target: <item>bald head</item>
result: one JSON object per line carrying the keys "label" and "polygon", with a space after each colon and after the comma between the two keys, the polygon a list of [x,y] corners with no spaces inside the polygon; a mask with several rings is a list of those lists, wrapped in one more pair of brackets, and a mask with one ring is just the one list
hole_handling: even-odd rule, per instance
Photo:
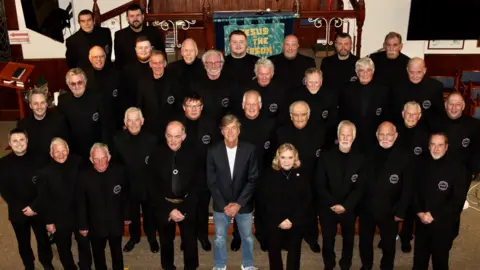
{"label": "bald head", "polygon": [[242,107],[243,107],[245,114],[245,116],[249,119],[256,119],[258,116],[260,112],[261,106],[262,108],[261,96],[259,92],[254,90],[250,90],[245,93],[243,97]]}
{"label": "bald head", "polygon": [[289,35],[285,37],[283,44],[283,52],[284,56],[288,59],[294,59],[297,55],[299,46],[299,42],[297,37],[293,35]]}
{"label": "bald head", "polygon": [[413,57],[415,58],[410,59],[408,63],[407,70],[409,78],[412,83],[417,84],[421,82],[423,78],[426,73],[426,68],[424,59],[417,57]]}
{"label": "bald head", "polygon": [[379,144],[382,148],[387,149],[391,148],[394,144],[398,136],[395,125],[390,122],[386,121],[382,123],[378,126],[377,133],[376,133]]}
{"label": "bald head", "polygon": [[176,151],[180,148],[182,143],[185,139],[186,138],[185,129],[184,125],[180,122],[176,121],[171,121],[167,126],[165,134],[167,142],[167,144],[172,151]]}
{"label": "bald head", "polygon": [[297,101],[290,105],[290,113],[291,119],[294,125],[297,129],[303,129],[307,124],[309,119],[310,113],[310,108],[308,104],[304,101]]}
{"label": "bald head", "polygon": [[102,47],[98,46],[94,46],[90,49],[89,54],[89,61],[94,69],[98,70],[102,70],[105,64],[106,59],[106,55],[104,50]]}
{"label": "bald head", "polygon": [[194,61],[198,54],[198,48],[196,43],[193,39],[189,38],[186,38],[182,43],[181,50],[181,54],[184,60],[187,64],[191,64]]}
{"label": "bald head", "polygon": [[463,97],[460,93],[456,92],[452,92],[447,98],[445,102],[445,107],[447,114],[450,119],[457,119],[461,117],[465,108],[465,102]]}

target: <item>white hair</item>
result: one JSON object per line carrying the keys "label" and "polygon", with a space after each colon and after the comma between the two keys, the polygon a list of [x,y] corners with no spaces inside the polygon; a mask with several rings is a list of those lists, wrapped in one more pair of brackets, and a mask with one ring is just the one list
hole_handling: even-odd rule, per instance
{"label": "white hair", "polygon": [[212,50],[209,50],[202,55],[202,61],[205,65],[207,59],[209,56],[217,54],[220,58],[222,63],[224,63],[224,59],[223,54],[219,51],[214,49],[210,49]]}
{"label": "white hair", "polygon": [[139,117],[142,119],[144,119],[143,114],[141,110],[142,109],[140,109],[136,107],[131,107],[127,109],[124,116],[124,119],[127,120],[127,117],[129,113],[133,113],[134,112],[138,113]]}
{"label": "white hair", "polygon": [[111,156],[110,153],[109,149],[107,145],[103,143],[97,142],[98,143],[94,143],[90,150],[90,156],[92,156],[93,151],[97,148],[99,148],[104,149],[109,157]]}
{"label": "white hair", "polygon": [[51,140],[50,147],[50,152],[53,152],[53,146],[61,143],[64,143],[67,149],[68,150],[69,150],[69,146],[67,142],[63,139],[59,137],[55,137]]}
{"label": "white hair", "polygon": [[355,70],[358,71],[360,67],[367,67],[373,69],[371,70],[375,70],[375,66],[373,60],[371,58],[367,57],[364,57],[360,59],[355,63]]}
{"label": "white hair", "polygon": [[356,138],[356,128],[355,124],[348,120],[344,120],[340,122],[337,129],[337,138],[339,138],[340,132],[341,129],[345,126],[351,126],[353,131],[353,137]]}
{"label": "white hair", "polygon": [[243,104],[245,104],[246,96],[252,94],[253,94],[257,95],[258,99],[258,103],[261,104],[262,104],[262,100],[261,95],[258,91],[254,90],[250,90],[246,92],[245,92],[243,96],[242,103]]}
{"label": "white hair", "polygon": [[272,61],[270,59],[266,58],[262,58],[258,59],[255,65],[254,70],[255,74],[257,74],[258,68],[261,66],[271,68],[273,74],[274,72],[274,65]]}

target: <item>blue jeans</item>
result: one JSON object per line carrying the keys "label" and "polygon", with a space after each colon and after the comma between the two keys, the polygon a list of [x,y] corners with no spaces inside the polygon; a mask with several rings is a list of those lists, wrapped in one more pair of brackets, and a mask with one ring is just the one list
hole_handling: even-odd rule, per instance
{"label": "blue jeans", "polygon": [[[227,260],[227,255],[226,240],[228,229],[231,223],[231,218],[222,212],[214,212],[213,218],[214,220],[215,233],[214,246],[214,261],[215,267],[222,268],[226,266]],[[238,227],[242,243],[242,263],[244,267],[253,267],[253,246],[254,242],[252,234],[252,213],[247,213],[245,214],[237,214],[235,217]]]}

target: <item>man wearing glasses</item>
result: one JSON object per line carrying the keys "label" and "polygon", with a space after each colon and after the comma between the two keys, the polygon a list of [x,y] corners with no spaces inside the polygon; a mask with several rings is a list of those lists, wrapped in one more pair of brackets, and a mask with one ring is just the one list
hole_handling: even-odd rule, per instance
{"label": "man wearing glasses", "polygon": [[66,75],[66,82],[71,91],[59,96],[58,105],[58,109],[66,118],[67,124],[69,128],[69,136],[71,152],[80,156],[88,163],[89,155],[89,149],[96,141],[109,142],[110,138],[111,125],[110,116],[103,107],[101,95],[93,91],[87,90],[87,81],[85,73],[79,68],[69,69]]}
{"label": "man wearing glasses", "polygon": [[196,174],[197,180],[197,189],[198,199],[196,217],[196,227],[198,240],[205,251],[211,251],[211,244],[208,238],[209,206],[211,195],[206,182],[206,164],[205,164],[207,148],[219,140],[221,136],[216,125],[203,111],[203,98],[196,93],[190,93],[185,98],[183,102],[183,107],[184,113],[177,119],[182,122],[186,129],[186,139],[184,144],[190,148],[195,150],[196,159],[201,163]]}
{"label": "man wearing glasses", "polygon": [[357,136],[353,148],[358,149],[363,152],[368,151],[371,146],[375,145],[377,140],[375,136],[376,130],[380,123],[384,121],[388,115],[388,88],[376,81],[372,80],[375,72],[375,66],[372,60],[368,57],[364,57],[357,61],[355,65],[358,80],[349,84],[341,93],[339,99],[339,120],[348,120],[354,123],[357,128]]}

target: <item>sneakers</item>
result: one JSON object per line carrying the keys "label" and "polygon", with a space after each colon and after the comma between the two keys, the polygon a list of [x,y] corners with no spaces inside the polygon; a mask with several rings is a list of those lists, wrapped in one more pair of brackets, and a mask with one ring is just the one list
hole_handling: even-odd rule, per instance
{"label": "sneakers", "polygon": [[241,270],[257,270],[259,269],[253,266],[245,267],[242,265],[241,266]]}

